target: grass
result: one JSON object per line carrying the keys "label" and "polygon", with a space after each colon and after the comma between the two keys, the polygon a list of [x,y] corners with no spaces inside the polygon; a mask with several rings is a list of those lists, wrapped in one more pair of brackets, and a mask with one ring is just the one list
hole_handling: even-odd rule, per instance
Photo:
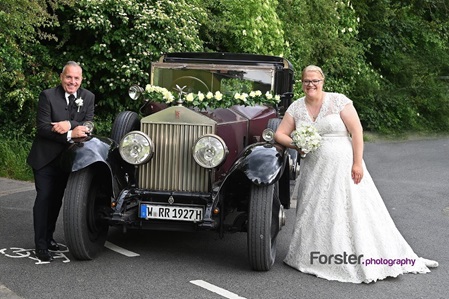
{"label": "grass", "polygon": [[32,170],[30,166],[26,163],[26,159],[28,155],[29,151],[31,147],[31,141],[26,140],[21,138],[17,138],[7,139],[3,137],[0,137],[0,177],[9,178],[24,181],[34,181]]}
{"label": "grass", "polygon": [[439,138],[445,138],[449,137],[449,132],[434,133],[436,132],[410,132],[391,134],[380,134],[372,132],[364,131],[364,141],[372,143],[377,142],[399,142],[404,141],[419,140]]}

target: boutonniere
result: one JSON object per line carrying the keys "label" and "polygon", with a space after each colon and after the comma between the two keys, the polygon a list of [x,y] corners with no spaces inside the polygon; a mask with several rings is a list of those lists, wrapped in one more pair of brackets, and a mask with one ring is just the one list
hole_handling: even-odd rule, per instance
{"label": "boutonniere", "polygon": [[83,106],[83,100],[80,96],[80,98],[78,98],[75,100],[75,104],[76,104],[78,108],[77,112],[80,112],[80,107]]}

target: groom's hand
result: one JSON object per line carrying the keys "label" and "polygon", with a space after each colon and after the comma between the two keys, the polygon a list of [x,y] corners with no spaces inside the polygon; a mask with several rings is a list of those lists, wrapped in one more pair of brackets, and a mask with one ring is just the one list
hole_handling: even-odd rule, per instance
{"label": "groom's hand", "polygon": [[64,134],[68,132],[70,129],[71,125],[69,121],[62,121],[58,122],[53,122],[51,123],[53,127],[52,126],[52,131],[60,134]]}

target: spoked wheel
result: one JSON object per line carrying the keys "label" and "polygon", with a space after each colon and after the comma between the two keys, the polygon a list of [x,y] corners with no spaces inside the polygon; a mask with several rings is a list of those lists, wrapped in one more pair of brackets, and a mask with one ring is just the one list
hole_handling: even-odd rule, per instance
{"label": "spoked wheel", "polygon": [[247,237],[249,262],[253,270],[260,271],[268,271],[275,261],[277,237],[279,231],[285,223],[285,219],[284,212],[278,197],[277,183],[269,186],[260,186],[252,185],[249,208],[248,225],[248,233]]}
{"label": "spoked wheel", "polygon": [[140,127],[139,115],[135,112],[131,111],[124,111],[119,113],[115,119],[112,127],[111,138],[119,143],[124,135],[134,130],[138,130]]}
{"label": "spoked wheel", "polygon": [[91,260],[102,250],[106,240],[109,226],[107,222],[103,219],[102,215],[110,206],[109,199],[106,195],[101,193],[98,181],[98,176],[96,176],[92,167],[88,167],[71,174],[69,178],[65,193],[63,214],[65,239],[69,250],[76,259],[83,260]]}

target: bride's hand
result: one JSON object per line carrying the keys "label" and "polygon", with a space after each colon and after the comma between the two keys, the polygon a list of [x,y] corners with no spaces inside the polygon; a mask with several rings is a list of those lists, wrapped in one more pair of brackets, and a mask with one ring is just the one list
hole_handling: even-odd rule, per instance
{"label": "bride's hand", "polygon": [[352,178],[355,184],[359,184],[361,181],[363,177],[363,165],[353,164],[352,169],[352,173],[351,171]]}
{"label": "bride's hand", "polygon": [[304,158],[306,154],[305,152],[300,149],[302,148],[294,147],[300,156]]}

